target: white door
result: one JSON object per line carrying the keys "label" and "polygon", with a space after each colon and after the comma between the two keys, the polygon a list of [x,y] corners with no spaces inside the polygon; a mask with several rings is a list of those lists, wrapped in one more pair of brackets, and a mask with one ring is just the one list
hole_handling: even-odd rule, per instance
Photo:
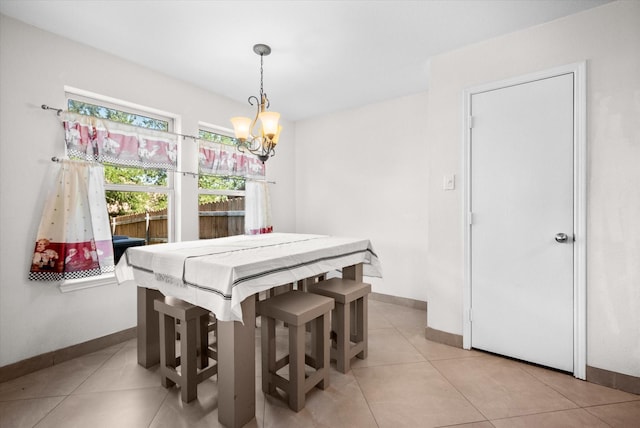
{"label": "white door", "polygon": [[567,371],[573,371],[574,327],[573,264],[574,150],[574,74],[562,75],[475,94],[471,98],[472,127],[470,131],[470,203],[472,223],[470,231],[471,297],[471,347]]}

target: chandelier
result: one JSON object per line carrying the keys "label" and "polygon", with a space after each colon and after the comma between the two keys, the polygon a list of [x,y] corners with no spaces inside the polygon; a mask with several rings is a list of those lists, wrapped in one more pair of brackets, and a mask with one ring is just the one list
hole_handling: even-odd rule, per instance
{"label": "chandelier", "polygon": [[[259,98],[255,96],[249,96],[248,101],[251,106],[255,105],[257,110],[254,118],[242,117],[234,117],[230,119],[233,125],[235,136],[237,140],[237,149],[242,152],[249,152],[255,155],[264,163],[271,156],[275,156],[275,147],[277,144],[282,127],[278,123],[280,117],[280,113],[267,111],[270,105],[267,94],[263,90],[263,57],[271,53],[271,49],[268,45],[262,44],[257,44],[253,46],[253,51],[260,56],[260,89]],[[256,133],[254,129],[258,121],[260,118],[260,126]]]}

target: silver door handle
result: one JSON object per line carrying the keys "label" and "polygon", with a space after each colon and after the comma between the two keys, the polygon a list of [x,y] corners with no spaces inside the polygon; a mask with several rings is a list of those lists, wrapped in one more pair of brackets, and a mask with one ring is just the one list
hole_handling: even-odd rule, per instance
{"label": "silver door handle", "polygon": [[555,238],[556,242],[561,243],[567,242],[569,238],[567,234],[563,233],[557,233],[555,236]]}

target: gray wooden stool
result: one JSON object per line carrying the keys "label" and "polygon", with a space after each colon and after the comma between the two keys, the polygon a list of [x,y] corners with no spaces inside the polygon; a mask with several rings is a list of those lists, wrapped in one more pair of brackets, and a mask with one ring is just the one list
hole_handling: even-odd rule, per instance
{"label": "gray wooden stool", "polygon": [[[182,402],[187,403],[197,398],[197,384],[217,373],[217,363],[209,365],[209,357],[217,361],[217,352],[209,346],[208,334],[213,323],[209,311],[205,309],[172,297],[166,297],[162,300],[154,300],[154,308],[159,314],[160,344],[160,365],[161,383],[165,388],[169,388],[176,384],[180,385]],[[176,325],[180,339],[180,356],[176,357]],[[180,366],[180,373],[175,369]]]}
{"label": "gray wooden stool", "polygon": [[[323,390],[329,386],[329,315],[334,306],[333,299],[300,291],[290,291],[258,302],[258,312],[261,317],[262,369],[262,389],[265,394],[275,395],[278,388],[288,393],[289,399],[288,403],[290,408],[297,412],[304,408],[306,393],[316,386]],[[276,361],[275,320],[280,320],[288,324],[289,336],[289,354]],[[315,323],[311,339],[314,343],[312,355],[307,355],[305,351],[306,323]],[[289,380],[275,373],[289,364]],[[310,374],[306,375],[305,364],[316,370]]]}
{"label": "gray wooden stool", "polygon": [[338,371],[346,374],[350,369],[350,361],[354,356],[364,360],[367,356],[368,346],[368,296],[371,291],[371,285],[353,280],[338,278],[334,278],[318,282],[309,287],[309,292],[329,297],[335,300],[335,308],[332,313],[332,338],[335,334],[335,345],[332,339],[331,355],[331,359],[335,359]]}

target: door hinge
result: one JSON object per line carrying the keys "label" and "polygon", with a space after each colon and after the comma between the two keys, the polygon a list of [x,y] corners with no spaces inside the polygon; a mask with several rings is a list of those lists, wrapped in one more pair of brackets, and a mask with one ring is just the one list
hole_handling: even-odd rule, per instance
{"label": "door hinge", "polygon": [[468,212],[468,224],[471,225],[473,224],[473,212]]}
{"label": "door hinge", "polygon": [[469,322],[472,322],[472,309],[470,308],[468,312],[468,318]]}
{"label": "door hinge", "polygon": [[468,115],[468,128],[471,129],[473,128],[474,124],[474,118],[471,114],[469,117]]}

